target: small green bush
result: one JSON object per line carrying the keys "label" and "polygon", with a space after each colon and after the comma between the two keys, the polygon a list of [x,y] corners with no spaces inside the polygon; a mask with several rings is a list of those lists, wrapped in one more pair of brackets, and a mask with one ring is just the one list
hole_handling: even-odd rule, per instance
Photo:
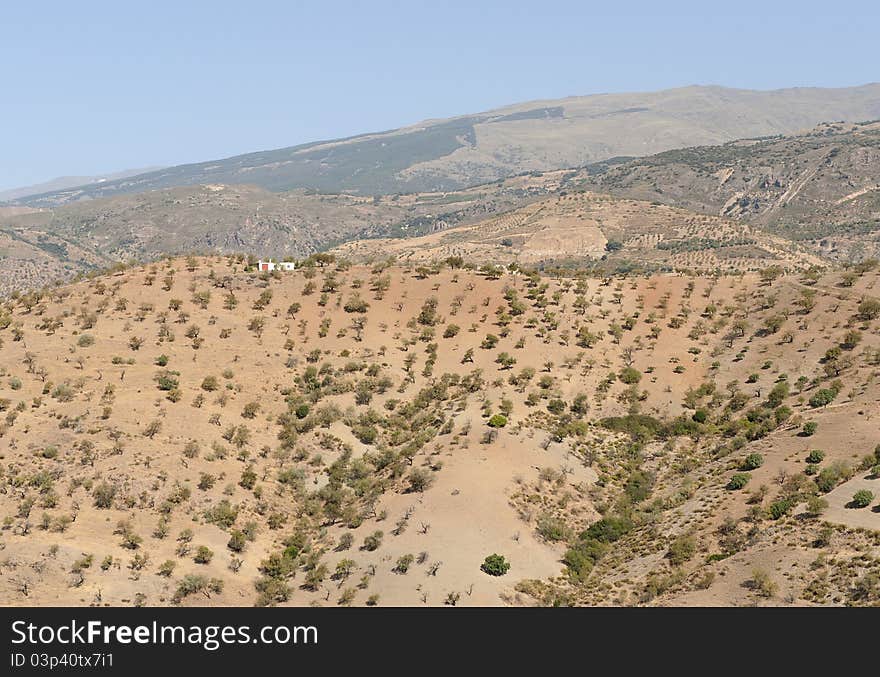
{"label": "small green bush", "polygon": [[580,538],[584,540],[593,539],[602,543],[611,543],[618,540],[632,528],[632,523],[625,518],[621,517],[609,516],[601,519],[593,524],[581,534]]}
{"label": "small green bush", "polygon": [[809,437],[815,434],[818,428],[818,423],[813,421],[809,421],[804,424],[801,432],[801,436],[805,437]]}
{"label": "small green bush", "polygon": [[692,536],[687,534],[678,537],[671,543],[667,553],[667,557],[673,565],[678,566],[686,562],[692,558],[696,551],[696,542]]}
{"label": "small green bush", "polygon": [[214,555],[213,551],[206,546],[202,545],[198,547],[196,555],[194,557],[194,562],[201,564],[209,564]]}
{"label": "small green bush", "polygon": [[809,402],[810,406],[814,408],[824,407],[831,403],[835,398],[837,394],[836,390],[826,388],[818,391],[812,396],[810,397]]}
{"label": "small green bush", "polygon": [[492,554],[487,556],[480,568],[484,572],[493,576],[500,576],[505,574],[510,570],[510,565],[504,557],[504,556],[497,554]]}
{"label": "small green bush", "polygon": [[757,453],[752,453],[745,457],[741,467],[744,470],[749,471],[754,470],[758,468],[763,464],[764,460],[762,455]]}
{"label": "small green bush", "polygon": [[850,473],[849,465],[842,461],[838,461],[821,470],[815,480],[815,482],[820,492],[824,493],[828,493],[840,483],[849,477]]}
{"label": "small green bush", "polygon": [[748,473],[735,473],[730,479],[726,487],[729,490],[735,491],[744,488],[749,481],[751,477]]}
{"label": "small green bush", "polygon": [[771,504],[769,511],[770,517],[775,520],[777,520],[789,513],[794,506],[794,502],[793,499],[782,499]]}
{"label": "small green bush", "polygon": [[874,495],[870,490],[863,489],[856,492],[854,495],[851,503],[853,507],[861,509],[869,506],[874,501]]}
{"label": "small green bush", "polygon": [[493,428],[501,428],[507,425],[508,419],[504,415],[500,414],[495,414],[488,420],[488,425]]}
{"label": "small green bush", "polygon": [[824,460],[825,456],[824,452],[820,450],[811,450],[807,457],[807,463],[815,464],[820,463]]}

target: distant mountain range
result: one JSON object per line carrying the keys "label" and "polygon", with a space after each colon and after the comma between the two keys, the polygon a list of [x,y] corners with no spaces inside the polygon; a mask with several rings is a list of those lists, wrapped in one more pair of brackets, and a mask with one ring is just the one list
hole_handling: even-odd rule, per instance
{"label": "distant mountain range", "polygon": [[880,118],[880,83],[858,87],[833,89],[797,88],[768,91],[739,90],[715,86],[693,86],[650,93],[604,94],[522,103],[482,113],[420,123],[405,128],[249,154],[73,185],[27,189],[31,194],[4,198],[37,207],[50,207],[74,201],[199,184],[248,184],[276,192],[305,188],[323,193],[347,192],[364,195],[456,190],[527,172],[576,167],[620,156],[645,156],[677,148],[720,143],[743,138],[796,133],[826,121],[860,121]]}
{"label": "distant mountain range", "polygon": [[156,171],[162,167],[146,167],[126,170],[108,174],[93,176],[69,176],[59,177],[42,183],[0,191],[0,202],[12,202],[29,196],[62,191],[72,188],[82,187],[126,178]]}
{"label": "distant mountain range", "polygon": [[[774,261],[789,267],[880,257],[880,122],[831,122],[794,134],[744,138],[717,144],[677,148],[642,157],[624,157],[658,108],[672,109],[673,92],[652,95],[654,111],[618,112],[601,120],[630,115],[632,135],[619,135],[612,158],[560,169],[534,169],[466,188],[413,192],[325,193],[312,189],[280,190],[293,171],[314,171],[300,155],[321,152],[339,163],[324,162],[326,188],[371,180],[400,188],[404,177],[411,177],[408,188],[424,184],[425,166],[445,163],[444,185],[464,185],[468,181],[453,179],[455,162],[469,151],[452,151],[451,156],[390,172],[384,164],[353,171],[366,154],[391,146],[414,149],[415,140],[463,125],[462,119],[427,124],[419,130],[388,132],[291,153],[297,160],[269,167],[268,152],[207,165],[180,167],[24,198],[0,208],[0,295],[40,286],[121,261],[154,259],[167,254],[197,252],[237,252],[299,257],[332,248],[360,260],[392,254],[414,261],[453,255],[488,261],[514,260],[535,265],[567,261],[586,266],[752,270]],[[571,154],[585,136],[585,103],[601,97],[484,114],[469,137],[477,149],[486,146],[501,129],[532,128],[533,150],[554,148],[553,125],[568,124]],[[761,94],[706,88],[674,90],[693,112],[725,95],[735,102],[754,97],[813,100],[826,112],[836,94],[849,91],[853,116],[875,113],[874,87],[828,91],[822,106],[816,90],[789,90]],[[743,128],[779,125],[765,117],[739,120]],[[670,129],[687,117],[683,111],[658,127]],[[806,114],[803,106],[786,119],[793,126]],[[414,158],[401,151],[396,168]],[[533,165],[510,163],[505,173]],[[724,114],[731,118],[738,104],[730,103]],[[246,185],[256,176],[269,185]],[[188,185],[209,175],[213,181]],[[543,124],[545,144],[537,137]]]}

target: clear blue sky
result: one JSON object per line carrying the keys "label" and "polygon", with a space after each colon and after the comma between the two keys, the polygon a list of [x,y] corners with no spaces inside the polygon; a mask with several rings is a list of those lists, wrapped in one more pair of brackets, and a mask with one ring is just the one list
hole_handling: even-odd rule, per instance
{"label": "clear blue sky", "polygon": [[133,167],[176,164],[396,127],[426,118],[474,112],[524,100],[616,91],[640,91],[692,84],[712,84],[763,89],[793,86],[849,86],[880,80],[877,45],[880,10],[877,2],[731,1],[712,11],[695,2],[537,2],[380,1],[346,2],[152,0],[145,2],[6,0],[0,10],[0,189],[72,174],[90,175]]}

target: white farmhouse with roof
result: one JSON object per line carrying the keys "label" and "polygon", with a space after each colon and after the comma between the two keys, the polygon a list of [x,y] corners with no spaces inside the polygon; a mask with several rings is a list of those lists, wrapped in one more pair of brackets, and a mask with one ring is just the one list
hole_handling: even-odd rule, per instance
{"label": "white farmhouse with roof", "polygon": [[270,272],[276,270],[290,271],[295,270],[296,266],[295,262],[287,261],[277,262],[270,258],[266,260],[258,259],[257,268],[260,272],[264,271]]}

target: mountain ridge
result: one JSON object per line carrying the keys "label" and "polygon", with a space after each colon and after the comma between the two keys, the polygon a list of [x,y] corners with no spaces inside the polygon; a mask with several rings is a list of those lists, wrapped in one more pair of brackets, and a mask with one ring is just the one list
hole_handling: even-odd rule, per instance
{"label": "mountain ridge", "polygon": [[150,260],[169,254],[208,252],[301,257],[334,248],[359,260],[396,255],[422,261],[456,255],[482,261],[595,267],[621,271],[634,265],[652,270],[752,270],[775,263],[793,269],[814,265],[849,264],[880,256],[880,122],[825,124],[798,135],[740,139],[718,146],[688,147],[641,158],[614,158],[579,168],[527,173],[457,191],[364,196],[303,191],[275,192],[247,185],[195,185],[85,200],[53,208],[0,207],[0,295],[34,288],[123,261]]}
{"label": "mountain ridge", "polygon": [[74,175],[57,177],[40,183],[0,190],[0,205],[4,202],[14,202],[20,199],[55,191],[57,191],[126,178],[152,172],[163,168],[158,166],[149,166],[129,169],[103,174],[88,176]]}
{"label": "mountain ridge", "polygon": [[298,189],[330,193],[347,192],[364,195],[456,190],[530,171],[545,171],[583,165],[624,155],[643,156],[676,148],[719,143],[747,137],[795,133],[829,120],[859,121],[880,117],[880,84],[871,83],[857,87],[828,89],[809,87],[759,91],[699,85],[642,93],[610,93],[523,102],[476,113],[422,121],[395,129],[314,142],[176,166],[117,180],[28,196],[21,202],[36,207],[49,207],[79,200],[196,184],[251,184],[277,192]]}

